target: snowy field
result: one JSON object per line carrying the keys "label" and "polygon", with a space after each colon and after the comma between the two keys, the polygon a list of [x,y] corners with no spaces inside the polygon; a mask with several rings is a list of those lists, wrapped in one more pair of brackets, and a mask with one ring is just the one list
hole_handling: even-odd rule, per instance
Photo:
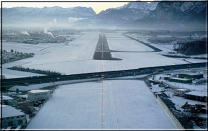
{"label": "snowy field", "polygon": [[[104,81],[102,86],[101,82],[88,82],[84,83],[63,85],[56,89],[52,96],[41,109],[37,114],[31,121],[27,127],[27,129],[93,129],[157,129],[175,129],[176,127],[159,103],[158,103],[153,95],[143,81],[133,80],[107,80],[109,81]],[[103,86],[103,91],[103,107],[102,104],[102,95],[101,95]],[[105,114],[102,114],[102,109]]]}
{"label": "snowy field", "polygon": [[[83,32],[81,36],[77,38],[73,41],[68,43],[43,43],[36,45],[32,45],[3,42],[3,48],[8,50],[13,49],[18,51],[27,52],[31,52],[36,53],[34,57],[14,62],[3,65],[3,68],[6,68],[14,66],[20,66],[27,67],[35,69],[55,71],[64,74],[72,74],[92,72],[97,72],[101,71],[102,67],[102,62],[99,60],[93,60],[92,58],[95,50],[99,35],[99,32]],[[124,36],[119,32],[112,33],[105,33],[107,37],[108,43],[111,50],[122,51],[126,52],[112,52],[112,57],[123,59],[121,60],[110,60],[112,61],[106,60],[104,62],[104,71],[130,69],[143,67],[180,64],[188,63],[180,59],[170,58],[163,56],[156,52],[152,52],[152,49],[140,43],[128,38]],[[3,75],[7,73],[3,71]]]}
{"label": "snowy field", "polygon": [[4,74],[5,77],[6,75],[6,78],[16,78],[19,77],[17,78],[26,77],[39,76],[43,76],[43,74],[38,74],[29,72],[17,71],[4,68],[2,69],[4,70],[2,70]]}
{"label": "snowy field", "polygon": [[[170,52],[174,52],[177,53],[174,50],[174,44],[177,40],[178,39],[183,38],[187,38],[191,36],[185,36],[187,35],[181,36],[180,35],[176,37],[177,39],[175,41],[162,43],[153,43],[148,40],[149,39],[153,36],[140,34],[136,34],[132,33],[134,34],[128,34],[128,36],[132,37],[139,40],[149,44],[160,49],[161,50],[160,54],[164,54],[169,55],[167,54],[172,55],[168,53]],[[207,62],[207,60],[206,59],[202,59],[186,58],[176,58],[179,60],[185,61],[189,63],[194,63]],[[173,37],[170,35],[157,35],[156,38],[164,39]],[[198,55],[192,55],[189,57],[202,57],[207,58],[207,54],[202,54]],[[186,55],[180,54],[176,54],[179,56],[184,56]],[[206,36],[201,36],[204,37]]]}

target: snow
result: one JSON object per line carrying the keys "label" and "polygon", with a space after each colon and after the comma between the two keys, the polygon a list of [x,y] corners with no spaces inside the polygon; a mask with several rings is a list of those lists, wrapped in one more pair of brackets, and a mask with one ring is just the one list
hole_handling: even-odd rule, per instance
{"label": "snow", "polygon": [[18,110],[13,107],[5,105],[1,105],[2,107],[2,113],[1,118],[12,117],[23,115],[26,115],[24,113],[19,110]]}
{"label": "snow", "polygon": [[198,96],[207,96],[207,92],[203,91],[192,91],[185,94],[188,94]]}
{"label": "snow", "polygon": [[[103,85],[101,82],[93,82],[73,84],[63,85],[56,89],[51,98],[43,106],[37,114],[31,121],[27,127],[27,129],[102,129],[145,129],[175,129],[176,127],[174,123],[171,120],[153,95],[143,81],[133,80],[109,80],[107,81],[103,81]],[[102,97],[102,84],[103,86],[103,107],[101,103]],[[102,124],[102,117],[103,115],[103,127]],[[104,113],[102,116],[102,108]]]}
{"label": "snow", "polygon": [[93,79],[76,80],[72,80],[64,81],[53,82],[47,83],[37,84],[33,84],[26,86],[14,86],[9,89],[11,91],[16,91],[18,89],[21,91],[27,91],[40,89],[51,86],[55,86],[59,85],[68,84],[74,83],[85,82],[98,80],[100,78],[95,78]]}
{"label": "snow", "polygon": [[196,63],[207,62],[207,60],[205,59],[197,59],[189,58],[185,58],[187,59],[183,59],[191,63]]}
{"label": "snow", "polygon": [[[151,38],[151,36],[140,34],[136,34],[132,33],[134,34],[127,34],[130,36],[136,39],[140,39],[139,40],[149,44],[160,49],[161,50],[163,50],[159,53],[162,55],[164,54],[165,55],[172,55],[174,56],[174,54],[171,54],[168,52],[175,52],[173,46],[174,48],[174,44],[176,41],[165,43],[160,43],[154,44],[156,43],[152,43],[147,39]],[[199,55],[191,55],[187,57],[190,57],[192,58],[176,58],[179,60],[183,60],[190,63],[194,63],[207,62],[207,60],[205,59],[196,59],[202,57],[207,58],[207,54],[201,54]],[[161,38],[165,38],[172,37],[174,36],[168,35],[158,35],[155,37]],[[185,38],[190,36],[177,36],[177,38]],[[178,53],[176,54],[175,55],[180,56],[184,56],[186,57],[188,56],[181,54]]]}
{"label": "snow", "polygon": [[156,85],[152,85],[151,89],[152,87],[151,91],[152,89],[152,92],[161,93],[159,92],[166,90],[162,87],[159,87],[158,84]]}
{"label": "snow", "polygon": [[[73,74],[95,72],[100,72],[102,69],[102,60],[94,60],[92,59],[96,45],[98,40],[99,32],[84,32],[81,36],[68,44],[58,43],[51,44],[47,43],[44,44],[32,45],[30,50],[34,50],[35,54],[34,57],[6,64],[3,64],[3,68],[6,68],[14,66],[22,66],[28,68],[43,70],[48,70],[62,73],[63,74]],[[188,63],[180,59],[170,58],[163,56],[156,52],[152,52],[152,49],[140,43],[128,38],[124,36],[119,32],[112,33],[104,33],[106,34],[110,50],[126,51],[128,52],[112,52],[112,57],[123,59],[121,60],[107,60],[109,61],[104,60],[104,67],[103,71],[121,70],[132,69],[143,67],[169,65],[179,64],[183,64]],[[5,48],[13,46],[13,45],[7,43],[3,43]],[[37,49],[33,49],[33,46],[37,46]],[[3,72],[5,75],[8,72]],[[28,48],[24,50],[29,50],[29,46]]]}
{"label": "snow", "polygon": [[164,80],[164,82],[174,88],[182,88],[189,89],[194,91],[198,91],[205,92],[207,91],[207,85],[206,84],[202,84],[198,85],[192,84],[179,83],[175,82],[169,82]]}
{"label": "snow", "polygon": [[171,79],[178,80],[187,81],[185,80],[189,80],[191,79],[184,78],[172,77],[169,78]]}
{"label": "snow", "polygon": [[106,33],[106,37],[109,45],[109,47],[111,50],[122,51],[135,51],[139,52],[144,51],[153,51],[152,49],[142,44],[141,44],[134,40],[132,40],[129,38],[127,38],[122,35],[118,33],[117,34],[115,33]]}
{"label": "snow", "polygon": [[33,90],[29,91],[29,93],[38,93],[49,92],[51,90]]}
{"label": "snow", "polygon": [[128,4],[124,4],[126,5],[119,7],[122,8],[133,8],[141,10],[148,11],[148,12],[153,10],[156,9],[158,3],[156,2],[146,3],[148,2],[129,2]]}
{"label": "snow", "polygon": [[27,93],[26,95],[18,95],[18,97],[26,99],[28,98],[28,97]]}
{"label": "snow", "polygon": [[168,71],[164,74],[159,74],[154,76],[154,80],[159,81],[161,81],[161,80],[165,83],[172,87],[172,88],[179,89],[187,89],[193,91],[205,92],[206,94],[207,90],[207,84],[205,83],[199,84],[189,83],[191,84],[186,83],[170,82],[166,80],[162,80],[162,79],[160,80],[160,78],[167,77],[169,73],[172,76],[179,74],[182,74],[180,73],[185,74],[183,73],[188,74],[201,74],[206,75],[206,72],[204,72],[205,68],[194,68],[196,69],[191,69],[191,72],[189,69],[175,70],[174,72],[170,71]]}
{"label": "snow", "polygon": [[174,104],[175,102],[175,107],[180,110],[184,110],[181,108],[187,101],[189,103],[187,104],[196,105],[194,104],[199,104],[206,105],[206,103],[205,102],[201,102],[187,99],[185,99],[182,97],[175,96],[171,95],[173,96],[169,98]]}
{"label": "snow", "polygon": [[2,48],[5,50],[10,51],[12,48],[15,52],[16,51],[27,53],[36,53],[40,51],[41,49],[49,47],[49,44],[42,44],[44,45],[36,44],[38,45],[32,44],[28,44],[13,42],[9,42],[3,41]]}
{"label": "snow", "polygon": [[149,75],[147,74],[143,75],[141,75],[129,76],[120,77],[112,78],[106,78],[104,79],[111,80],[115,80],[120,79],[118,80],[124,79],[122,80],[131,79],[136,79],[143,78]]}
{"label": "snow", "polygon": [[[2,95],[3,100],[11,100],[14,99],[8,96]],[[0,97],[0,99],[1,99],[1,98]]]}
{"label": "snow", "polygon": [[14,78],[28,77],[37,76],[43,76],[43,74],[39,74],[35,73],[27,72],[20,71],[12,70],[4,68],[2,69],[2,73],[7,79]]}
{"label": "snow", "polygon": [[163,51],[164,52],[176,52],[173,50],[173,46],[175,46],[171,43],[155,44],[150,43],[152,44],[151,45],[156,47]]}
{"label": "snow", "polygon": [[185,89],[175,89],[179,91],[184,91],[184,92],[189,90]]}

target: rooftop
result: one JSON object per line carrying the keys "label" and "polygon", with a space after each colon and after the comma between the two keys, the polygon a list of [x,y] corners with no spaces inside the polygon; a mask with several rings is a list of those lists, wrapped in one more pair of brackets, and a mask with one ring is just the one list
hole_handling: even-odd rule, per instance
{"label": "rooftop", "polygon": [[2,109],[1,108],[0,111],[2,110],[2,115],[1,118],[10,117],[18,116],[22,115],[26,115],[24,113],[17,109],[16,109],[13,107],[5,105],[2,105]]}
{"label": "rooftop", "polygon": [[189,80],[191,79],[182,78],[174,77],[170,77],[171,79],[180,80],[187,81],[185,80]]}
{"label": "rooftop", "polygon": [[28,92],[31,93],[40,93],[45,92],[49,92],[51,90],[32,90]]}
{"label": "rooftop", "polygon": [[[14,99],[8,96],[2,95],[3,100],[11,100]],[[0,99],[1,99],[1,98],[0,97]]]}
{"label": "rooftop", "polygon": [[182,91],[190,91],[187,89],[179,88],[181,89],[177,89],[175,90]]}
{"label": "rooftop", "polygon": [[186,94],[198,96],[207,96],[207,92],[199,91],[193,91],[186,93]]}
{"label": "rooftop", "polygon": [[189,76],[200,75],[204,75],[202,73],[196,72],[185,72],[184,73],[180,73],[180,74],[191,75]]}

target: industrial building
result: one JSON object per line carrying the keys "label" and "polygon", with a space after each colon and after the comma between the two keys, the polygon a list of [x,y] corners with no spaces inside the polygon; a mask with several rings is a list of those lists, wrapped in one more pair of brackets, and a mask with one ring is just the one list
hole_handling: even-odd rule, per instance
{"label": "industrial building", "polygon": [[187,100],[188,99],[199,101],[206,102],[207,100],[207,94],[206,93],[208,92],[206,92],[193,91],[186,93],[185,92],[184,96]]}
{"label": "industrial building", "polygon": [[172,82],[185,83],[192,83],[192,81],[193,80],[184,78],[170,77],[164,77],[165,80]]}
{"label": "industrial building", "polygon": [[199,79],[203,78],[203,74],[197,73],[183,73],[176,75],[180,78],[194,79]]}

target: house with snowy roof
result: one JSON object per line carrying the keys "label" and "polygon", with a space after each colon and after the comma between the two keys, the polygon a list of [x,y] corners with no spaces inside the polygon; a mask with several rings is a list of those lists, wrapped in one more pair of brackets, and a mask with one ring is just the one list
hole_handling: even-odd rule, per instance
{"label": "house with snowy roof", "polygon": [[179,88],[181,89],[175,89],[174,91],[174,95],[179,96],[185,96],[183,95],[191,90],[187,89]]}
{"label": "house with snowy roof", "polygon": [[199,79],[203,78],[203,74],[201,73],[181,73],[177,75],[179,78],[183,78],[192,79]]}
{"label": "house with snowy roof", "polygon": [[2,95],[2,99],[0,98],[2,104],[9,105],[13,105],[14,103],[13,98],[9,97],[11,96]]}
{"label": "house with snowy roof", "polygon": [[51,90],[32,90],[28,92],[28,96],[27,99],[31,101],[34,101],[45,100],[49,98],[51,96],[52,92]]}
{"label": "house with snowy roof", "polygon": [[1,116],[2,128],[3,129],[13,129],[20,128],[18,129],[26,127],[27,123],[27,121],[26,114],[15,108],[11,106],[5,105],[0,105],[3,107],[0,109],[2,114]]}
{"label": "house with snowy roof", "polygon": [[207,100],[207,92],[197,91],[190,91],[192,92],[185,93],[184,96],[185,98],[198,101],[206,102]]}
{"label": "house with snowy roof", "polygon": [[171,77],[164,77],[164,79],[170,82],[184,83],[192,83],[192,80],[190,79],[185,78]]}

